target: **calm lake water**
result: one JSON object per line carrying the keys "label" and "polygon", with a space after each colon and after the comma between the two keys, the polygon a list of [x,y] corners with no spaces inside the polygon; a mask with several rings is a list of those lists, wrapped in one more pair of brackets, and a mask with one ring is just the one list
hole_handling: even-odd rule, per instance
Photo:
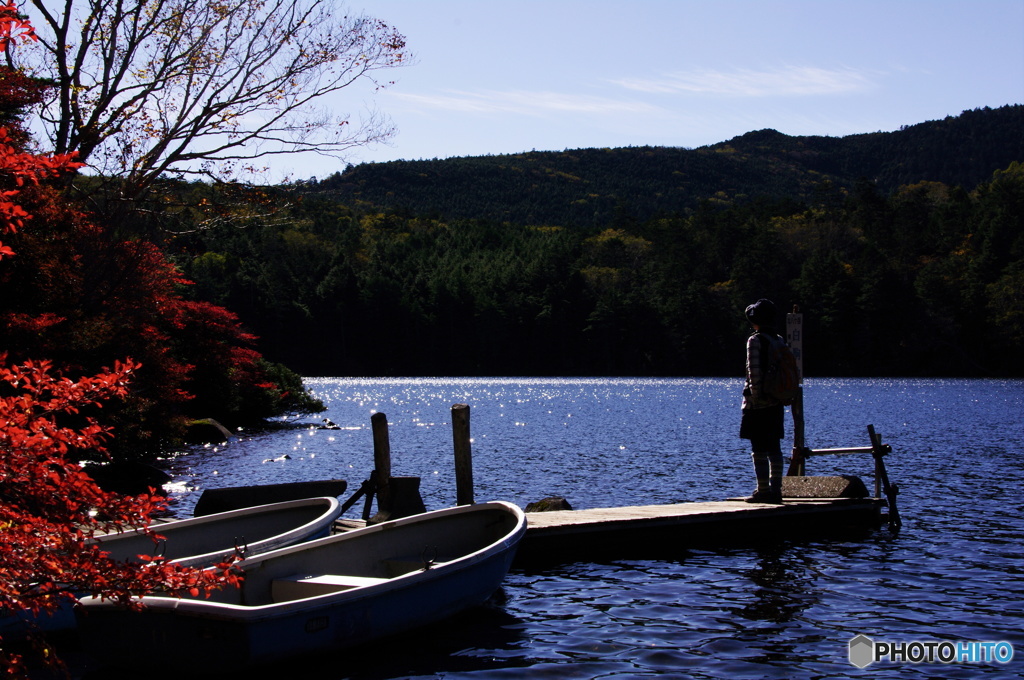
{"label": "calm lake water", "polygon": [[[883,529],[864,536],[670,552],[671,557],[571,563],[509,574],[499,602],[435,629],[326,659],[305,660],[301,676],[321,680],[415,678],[667,678],[1024,677],[1024,380],[809,379],[805,387],[807,444],[814,448],[869,445],[868,423],[894,448],[887,462],[890,478],[901,487],[902,532],[895,536]],[[754,479],[745,441],[738,440],[739,379],[315,379],[306,382],[329,410],[306,421],[309,427],[240,437],[227,446],[191,449],[171,460],[173,514],[187,517],[204,488],[345,477],[352,492],[373,468],[370,415],[388,414],[393,475],[421,476],[421,495],[429,510],[455,504],[450,406],[470,404],[476,500],[505,499],[521,506],[549,495],[565,496],[576,508],[713,500],[750,493]],[[876,663],[860,672],[848,662],[848,642],[859,633],[878,641],[1007,641],[1017,654],[1008,664]],[[859,474],[871,486],[870,456],[812,458],[807,474]],[[324,416],[340,426],[339,430],[314,429]],[[287,669],[268,669],[268,676],[281,678]],[[345,516],[359,517],[361,502]]]}

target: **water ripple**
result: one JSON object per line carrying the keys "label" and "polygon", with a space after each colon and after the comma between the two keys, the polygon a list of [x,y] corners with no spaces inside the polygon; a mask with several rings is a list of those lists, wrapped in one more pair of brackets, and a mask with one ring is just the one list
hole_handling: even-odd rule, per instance
{"label": "water ripple", "polygon": [[[444,627],[389,643],[404,655],[382,654],[379,648],[346,654],[346,665],[326,660],[306,677],[322,679],[459,678],[848,678],[1021,677],[1024,651],[1021,610],[1024,599],[1024,457],[1021,449],[1020,416],[1024,411],[1024,380],[817,379],[806,384],[807,440],[811,447],[866,446],[869,422],[894,448],[886,463],[893,481],[899,483],[904,529],[898,537],[882,531],[857,539],[799,541],[717,550],[677,550],[672,558],[567,564],[540,571],[510,573],[501,605]],[[423,499],[431,509],[454,504],[450,406],[470,403],[476,499],[505,498],[522,506],[548,495],[565,495],[576,508],[708,500],[748,493],[752,484],[749,454],[738,436],[738,379],[316,379],[307,381],[342,430],[288,430],[242,438],[219,450],[192,449],[168,462],[175,475],[175,512],[188,515],[202,489],[232,485],[342,477],[357,485],[372,469],[371,413],[387,413],[395,475],[420,475]],[[848,640],[861,633],[878,640],[1007,640],[1019,655],[1010,665],[875,664],[860,673],[847,661]],[[837,456],[812,459],[810,474],[859,474],[870,484],[871,459]]]}

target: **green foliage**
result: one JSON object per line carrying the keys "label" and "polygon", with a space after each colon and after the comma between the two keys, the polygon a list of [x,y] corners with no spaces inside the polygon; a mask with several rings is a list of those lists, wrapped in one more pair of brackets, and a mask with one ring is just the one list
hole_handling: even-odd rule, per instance
{"label": "green foliage", "polygon": [[254,408],[249,411],[249,418],[257,417],[263,419],[284,414],[307,414],[323,412],[326,408],[322,401],[312,396],[304,385],[301,376],[282,364],[274,363],[261,359],[259,365],[264,374],[275,387],[264,392],[270,398],[266,398],[264,407],[261,412]]}
{"label": "green foliage", "polygon": [[[174,240],[178,263],[194,283],[190,294],[231,308],[260,339],[262,352],[306,375],[734,375],[743,369],[737,359],[748,329],[740,311],[752,300],[766,295],[786,309],[795,304],[805,312],[808,375],[1022,375],[1024,368],[1019,314],[1024,253],[1024,176],[1019,106],[971,113],[893,133],[847,139],[793,138],[762,130],[704,150],[618,149],[361,166],[326,180],[273,189],[267,202],[291,206],[270,220],[254,219],[246,230],[199,230]],[[945,152],[990,160],[967,163],[973,174],[956,175],[957,164],[934,161]],[[910,181],[891,185],[839,173],[843,167],[896,177]],[[687,185],[687,200],[671,202],[672,190],[658,178]],[[949,134],[982,141],[977,148],[956,141]],[[973,178],[962,186],[942,180],[944,176]],[[994,158],[1011,160],[977,175]]]}
{"label": "green foliage", "polygon": [[869,178],[885,195],[905,185],[928,181],[971,189],[990,178],[993,171],[1024,159],[1024,105],[966,111],[959,116],[914,125],[895,132],[833,137],[793,137],[771,130],[754,131],[728,141],[695,149],[656,147],[569,150],[562,152],[534,152],[508,155],[363,164],[306,185],[305,190],[344,204],[369,203],[381,209],[411,214],[529,224],[555,224],[579,228],[607,228],[626,218],[640,224],[662,215],[695,213],[705,201],[722,208],[764,196],[808,202],[827,181],[837,189],[850,190],[863,178]]}

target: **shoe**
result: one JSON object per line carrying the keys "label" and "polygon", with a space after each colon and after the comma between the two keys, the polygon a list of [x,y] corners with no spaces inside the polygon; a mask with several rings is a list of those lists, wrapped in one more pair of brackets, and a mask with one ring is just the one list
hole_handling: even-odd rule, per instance
{"label": "shoe", "polygon": [[781,504],[782,500],[781,493],[768,491],[755,491],[752,495],[744,499],[747,503]]}

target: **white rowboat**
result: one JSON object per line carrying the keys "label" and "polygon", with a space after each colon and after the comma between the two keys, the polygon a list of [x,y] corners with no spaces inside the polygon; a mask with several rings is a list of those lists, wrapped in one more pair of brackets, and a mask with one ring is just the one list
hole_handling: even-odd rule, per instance
{"label": "white rowboat", "polygon": [[152,525],[152,529],[163,538],[157,542],[138,530],[97,536],[94,540],[115,559],[137,561],[139,555],[158,556],[184,566],[209,567],[234,554],[236,545],[247,557],[328,535],[334,521],[341,513],[340,504],[336,498],[321,497],[269,504],[187,519]]}
{"label": "white rowboat", "polygon": [[[176,564],[203,568],[213,566],[233,555],[237,545],[247,557],[328,535],[335,519],[341,514],[341,506],[336,498],[320,497],[271,504],[153,525],[153,530],[163,538],[156,540],[138,530],[96,536],[94,540],[116,560],[138,562],[140,555],[164,558]],[[51,613],[37,615],[0,609],[0,636],[17,638],[32,630],[51,632],[67,630],[76,626],[70,600]]]}
{"label": "white rowboat", "polygon": [[501,586],[526,528],[525,514],[517,507],[500,501],[440,510],[395,520],[245,559],[239,566],[246,572],[243,587],[215,592],[210,600],[145,596],[143,610],[136,613],[113,603],[87,599],[78,617],[84,645],[103,663],[139,668],[156,658],[167,671],[232,669],[353,646],[435,622],[485,602]]}

